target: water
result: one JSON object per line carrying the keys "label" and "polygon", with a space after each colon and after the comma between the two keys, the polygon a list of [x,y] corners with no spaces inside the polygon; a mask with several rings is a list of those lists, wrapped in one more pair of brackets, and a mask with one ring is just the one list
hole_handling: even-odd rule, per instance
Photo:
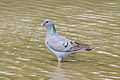
{"label": "water", "polygon": [[[120,80],[120,23],[120,5],[119,7],[120,1],[118,0],[100,0],[102,1],[96,0],[88,0],[84,1],[82,0],[1,0],[0,3],[0,55],[1,53],[0,60],[0,80]],[[87,52],[81,52],[70,56],[66,58],[64,62],[59,65],[57,64],[57,60],[55,56],[50,53],[45,46],[44,41],[45,40],[46,28],[39,25],[47,18],[52,19],[56,26],[58,32],[68,38],[77,42],[90,45],[90,46],[94,47],[94,50]]]}

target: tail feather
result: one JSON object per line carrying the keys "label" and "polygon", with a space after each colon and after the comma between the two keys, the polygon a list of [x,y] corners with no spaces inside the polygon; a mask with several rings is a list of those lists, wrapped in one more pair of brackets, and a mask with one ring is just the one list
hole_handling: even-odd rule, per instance
{"label": "tail feather", "polygon": [[87,50],[85,51],[90,51],[94,48],[91,47],[89,47],[85,49]]}
{"label": "tail feather", "polygon": [[74,42],[71,42],[72,46],[67,52],[72,52],[73,51],[77,52],[82,51],[89,51],[93,49],[93,48],[87,45],[78,43],[76,42],[72,43]]}

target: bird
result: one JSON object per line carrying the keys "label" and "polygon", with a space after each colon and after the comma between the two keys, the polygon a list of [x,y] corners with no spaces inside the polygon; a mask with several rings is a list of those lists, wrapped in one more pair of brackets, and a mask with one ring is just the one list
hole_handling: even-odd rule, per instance
{"label": "bird", "polygon": [[57,32],[54,24],[52,20],[50,19],[45,19],[43,23],[41,23],[41,26],[46,26],[47,31],[45,40],[45,44],[49,51],[57,57],[59,64],[62,60],[63,61],[64,58],[72,54],[73,54],[83,51],[91,51],[93,48],[87,45],[76,42],[66,38],[67,37],[65,37],[61,35]]}

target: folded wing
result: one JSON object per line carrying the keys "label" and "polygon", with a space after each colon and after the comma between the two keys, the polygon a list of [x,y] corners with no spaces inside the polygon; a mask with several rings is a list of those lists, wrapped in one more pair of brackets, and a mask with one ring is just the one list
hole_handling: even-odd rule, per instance
{"label": "folded wing", "polygon": [[90,46],[78,43],[67,39],[62,38],[64,39],[58,38],[50,38],[48,42],[47,43],[48,46],[52,49],[56,51],[63,52],[67,52],[80,51],[89,51],[93,49],[93,48],[90,47]]}

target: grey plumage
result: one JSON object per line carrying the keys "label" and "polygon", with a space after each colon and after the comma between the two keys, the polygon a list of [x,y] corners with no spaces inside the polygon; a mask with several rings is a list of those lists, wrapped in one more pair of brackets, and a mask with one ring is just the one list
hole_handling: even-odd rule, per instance
{"label": "grey plumage", "polygon": [[45,25],[47,29],[47,31],[45,43],[50,52],[53,53],[57,58],[59,63],[60,62],[64,59],[64,57],[70,56],[68,55],[72,54],[82,51],[89,51],[93,49],[93,48],[90,47],[90,46],[78,43],[68,39],[58,34],[56,30],[53,22],[51,22],[53,21],[49,19],[45,19],[45,21],[40,25]]}

